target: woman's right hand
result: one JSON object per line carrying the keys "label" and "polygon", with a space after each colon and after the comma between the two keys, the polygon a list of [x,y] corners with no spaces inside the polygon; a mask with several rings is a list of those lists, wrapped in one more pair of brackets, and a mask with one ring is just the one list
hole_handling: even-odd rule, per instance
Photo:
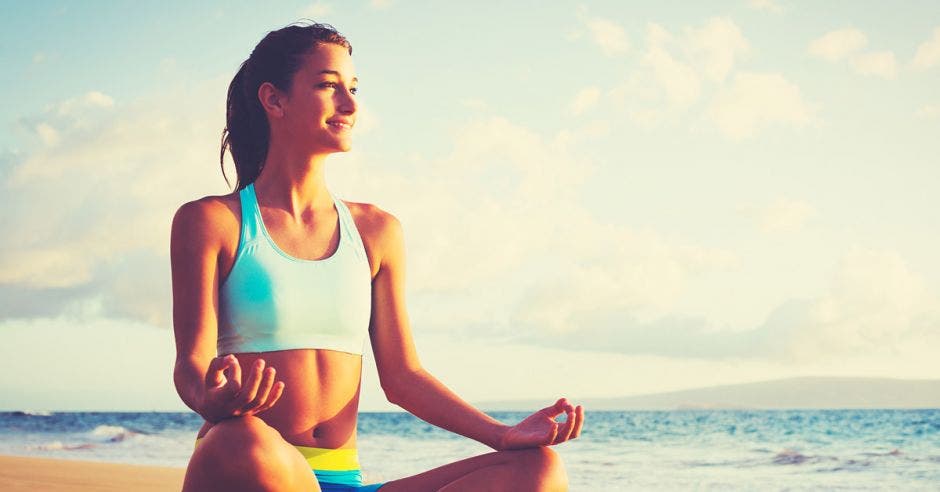
{"label": "woman's right hand", "polygon": [[261,359],[256,360],[248,372],[246,380],[242,383],[242,371],[237,358],[230,354],[223,357],[217,357],[212,360],[206,373],[204,391],[198,413],[208,422],[216,423],[224,419],[258,414],[272,407],[282,395],[285,384],[281,381],[275,382],[275,369],[271,367],[265,368],[265,361]]}

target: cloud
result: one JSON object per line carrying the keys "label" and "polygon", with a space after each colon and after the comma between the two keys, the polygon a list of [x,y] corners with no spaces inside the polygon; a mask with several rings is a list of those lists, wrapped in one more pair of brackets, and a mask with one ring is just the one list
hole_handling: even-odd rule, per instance
{"label": "cloud", "polygon": [[832,31],[831,31],[811,42],[807,48],[810,55],[830,61],[838,61],[860,50],[866,46],[867,42],[867,38],[864,33],[857,29],[853,28],[846,28]]}
{"label": "cloud", "polygon": [[318,1],[307,6],[300,11],[300,16],[309,19],[317,20],[328,15],[332,12],[332,6],[321,1]]}
{"label": "cloud", "polygon": [[940,26],[933,30],[931,37],[926,41],[919,45],[912,62],[913,67],[920,69],[927,69],[937,64],[940,60]]}
{"label": "cloud", "polygon": [[[349,160],[331,172],[341,187],[345,183],[397,215],[402,222],[406,233],[413,316],[426,329],[504,338],[524,329],[539,333],[579,330],[578,315],[606,306],[627,307],[639,320],[657,315],[673,304],[689,280],[707,271],[726,268],[735,261],[731,254],[667,238],[653,231],[641,231],[600,222],[582,203],[583,184],[593,172],[593,165],[579,150],[603,133],[605,127],[564,129],[553,135],[543,135],[500,116],[475,117],[455,131],[452,151],[438,158],[420,160],[414,172],[386,172]],[[418,193],[426,198],[420,203],[412,198]],[[424,204],[435,203],[433,211]]]}
{"label": "cloud", "polygon": [[829,32],[809,44],[808,51],[811,55],[831,62],[839,62],[846,59],[855,72],[868,76],[875,76],[887,79],[894,79],[897,75],[897,62],[894,53],[888,50],[871,51],[863,53],[859,52],[867,45],[867,38],[863,32],[854,28],[846,28]]}
{"label": "cloud", "polygon": [[940,104],[927,104],[929,105],[924,105],[917,109],[915,115],[920,118],[927,119],[935,119],[940,117]]}
{"label": "cloud", "polygon": [[[513,313],[512,324],[520,330],[529,330],[534,337],[564,335],[574,338],[591,337],[594,327],[619,322],[623,324],[641,324],[662,318],[672,309],[692,277],[709,271],[729,269],[736,264],[735,255],[725,251],[675,243],[652,231],[636,231],[623,227],[607,227],[600,234],[594,230],[597,226],[589,224],[576,236],[580,239],[597,238],[592,241],[605,245],[607,249],[577,252],[571,248],[579,262],[532,286],[520,300]],[[585,349],[585,342],[572,342]],[[612,339],[606,338],[602,343],[609,343]]]}
{"label": "cloud", "polygon": [[[577,329],[548,331],[533,330],[520,334],[520,339],[535,345],[613,353],[669,357],[681,360],[696,359],[727,360],[762,360],[803,367],[816,365],[829,367],[834,362],[858,359],[896,361],[900,354],[911,354],[921,362],[934,359],[933,355],[924,356],[922,346],[940,343],[940,300],[896,252],[853,247],[842,256],[826,291],[817,297],[789,299],[773,309],[759,326],[715,329],[706,319],[669,314],[643,319],[636,316],[636,310],[627,304],[605,304],[601,307],[571,313],[566,304],[570,303],[571,288],[556,286],[565,296],[554,295],[555,303],[545,302],[538,307],[545,309],[540,326],[557,322],[557,316],[566,316],[577,325]],[[597,283],[597,291],[602,293],[612,286]]]}
{"label": "cloud", "polygon": [[98,91],[90,91],[79,97],[69,99],[52,106],[54,113],[60,116],[72,116],[90,109],[99,108],[112,108],[114,105],[114,100],[108,95]]}
{"label": "cloud", "polygon": [[393,4],[392,0],[370,0],[369,4],[371,8],[381,10],[389,8]]}
{"label": "cloud", "polygon": [[582,13],[581,17],[590,32],[592,40],[601,48],[602,52],[609,56],[616,56],[628,52],[630,47],[629,41],[624,30],[619,24],[607,19],[592,17],[587,17]]}
{"label": "cloud", "polygon": [[783,234],[797,232],[803,229],[809,219],[816,215],[815,207],[804,201],[779,198],[771,205],[759,210],[746,210],[747,214],[756,216],[761,231],[767,234]]}
{"label": "cloud", "polygon": [[761,329],[769,344],[779,356],[797,360],[810,360],[821,357],[836,357],[857,352],[872,352],[895,349],[912,341],[932,339],[936,340],[940,334],[940,305],[935,294],[929,291],[922,278],[909,268],[906,262],[895,252],[853,247],[842,258],[828,293],[818,298],[792,304],[789,309],[782,308],[776,311]]}
{"label": "cloud", "polygon": [[879,51],[866,53],[853,57],[850,62],[853,68],[860,74],[877,76],[887,79],[892,79],[896,78],[897,72],[895,55],[890,51]]}
{"label": "cloud", "polygon": [[699,28],[687,28],[685,32],[689,56],[692,61],[699,64],[701,72],[712,81],[719,82],[724,81],[737,60],[748,55],[750,51],[750,45],[734,22],[727,18],[710,18]]}
{"label": "cloud", "polygon": [[748,7],[752,9],[757,10],[769,12],[776,14],[782,13],[784,9],[778,4],[773,0],[748,0],[747,3]]}
{"label": "cloud", "polygon": [[647,49],[642,61],[652,70],[653,76],[672,105],[686,106],[698,100],[702,92],[702,85],[705,80],[717,83],[723,82],[734,66],[737,60],[748,54],[750,45],[734,22],[726,18],[712,18],[707,20],[699,27],[685,27],[679,35],[672,33],[659,24],[651,23],[647,25]]}
{"label": "cloud", "polygon": [[701,93],[701,84],[700,77],[691,64],[676,58],[670,51],[670,46],[676,42],[671,34],[664,27],[651,22],[647,30],[648,49],[643,58],[644,63],[652,69],[654,77],[664,91],[670,103],[677,106],[686,106],[696,101]]}
{"label": "cloud", "polygon": [[57,146],[60,140],[59,133],[56,129],[49,124],[44,122],[41,122],[36,125],[35,130],[45,145],[50,147]]}
{"label": "cloud", "polygon": [[639,67],[621,84],[608,91],[608,97],[612,102],[626,107],[625,112],[634,123],[649,128],[680,122],[687,117],[690,111],[698,111],[700,101],[713,98],[716,92],[726,87],[730,76],[739,62],[749,56],[751,49],[750,44],[736,24],[729,18],[716,17],[708,19],[699,25],[685,27],[673,32],[656,23],[648,23],[646,30],[646,47]]}
{"label": "cloud", "polygon": [[579,115],[585,112],[597,104],[600,97],[600,89],[592,86],[581,90],[575,97],[571,103],[569,109],[572,114]]}
{"label": "cloud", "polygon": [[718,127],[723,134],[732,139],[742,139],[752,136],[764,126],[781,123],[796,127],[805,127],[814,121],[813,109],[803,98],[799,87],[787,80],[781,74],[744,72],[739,72],[735,75],[732,86],[719,90],[708,110],[708,116]]}
{"label": "cloud", "polygon": [[[55,128],[55,145],[34,146],[18,157],[0,184],[10,214],[0,215],[0,226],[20,233],[8,238],[0,262],[0,288],[4,293],[3,317],[53,316],[68,312],[137,319],[168,328],[170,322],[168,241],[171,216],[179,204],[225,186],[210,157],[217,154],[220,115],[225,113],[216,96],[225,92],[225,81],[215,80],[170,90],[165,94],[118,105],[108,94],[92,92],[48,106],[42,114],[23,118]],[[52,134],[44,130],[47,145]]]}

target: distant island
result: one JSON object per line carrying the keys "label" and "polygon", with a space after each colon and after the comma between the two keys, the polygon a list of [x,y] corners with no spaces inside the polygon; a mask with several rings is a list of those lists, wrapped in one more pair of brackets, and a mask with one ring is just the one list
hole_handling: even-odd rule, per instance
{"label": "distant island", "polygon": [[[940,380],[908,380],[881,378],[828,377],[800,377],[751,383],[716,386],[635,396],[608,398],[587,398],[576,401],[589,410],[666,410],[689,409],[837,409],[940,408]],[[479,408],[496,411],[530,411],[546,404],[543,400],[504,400],[478,402]]]}

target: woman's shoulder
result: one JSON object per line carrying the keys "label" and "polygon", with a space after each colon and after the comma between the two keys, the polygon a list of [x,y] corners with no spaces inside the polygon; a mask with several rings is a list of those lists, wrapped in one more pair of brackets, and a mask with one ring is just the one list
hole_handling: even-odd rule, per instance
{"label": "woman's shoulder", "polygon": [[[400,222],[393,214],[373,204],[344,201],[356,225],[370,259],[370,264],[374,266],[379,264],[383,258],[387,258],[397,256],[397,252],[403,249],[403,236]],[[375,267],[372,274],[375,274]]]}
{"label": "woman's shoulder", "polygon": [[401,227],[399,220],[391,213],[374,204],[368,203],[351,202],[344,200],[357,227],[362,235],[367,235],[375,239],[380,238]]}
{"label": "woman's shoulder", "polygon": [[240,205],[237,193],[223,195],[209,195],[183,203],[177,210],[173,219],[173,229],[178,230],[182,233],[196,233],[204,239],[213,238],[227,243],[226,239],[234,230],[236,241],[239,228]]}

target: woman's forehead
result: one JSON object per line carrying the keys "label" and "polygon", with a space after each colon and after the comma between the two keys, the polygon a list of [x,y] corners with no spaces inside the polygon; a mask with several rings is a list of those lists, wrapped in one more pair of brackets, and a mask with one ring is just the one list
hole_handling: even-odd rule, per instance
{"label": "woman's forehead", "polygon": [[322,44],[317,46],[305,55],[303,64],[301,70],[307,75],[313,77],[318,77],[324,74],[329,74],[334,75],[343,79],[356,79],[355,69],[350,55],[345,47],[334,44]]}

